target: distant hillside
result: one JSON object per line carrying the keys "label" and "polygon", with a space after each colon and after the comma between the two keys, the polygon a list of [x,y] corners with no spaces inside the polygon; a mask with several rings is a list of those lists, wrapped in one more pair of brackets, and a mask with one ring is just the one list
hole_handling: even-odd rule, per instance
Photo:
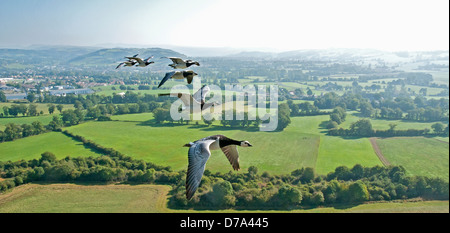
{"label": "distant hillside", "polygon": [[61,46],[57,47],[48,47],[36,49],[0,49],[0,62],[9,63],[17,63],[26,65],[31,64],[52,65],[65,63],[69,60],[81,55],[89,53],[94,51],[98,48],[88,47],[64,47]]}
{"label": "distant hillside", "polygon": [[168,59],[159,59],[162,57],[177,57],[186,58],[186,55],[180,53],[172,50],[159,48],[103,48],[93,47],[71,46],[36,46],[25,49],[0,49],[0,67],[11,69],[18,69],[29,68],[39,66],[83,66],[110,67],[114,68],[121,62],[126,60],[124,56],[132,56],[137,54],[144,59],[154,55],[153,60],[157,63],[152,67],[165,67],[172,62]]}
{"label": "distant hillside", "polygon": [[297,50],[278,53],[274,53],[251,51],[243,52],[227,56],[234,58],[262,58],[285,59],[310,60],[313,61],[336,61],[355,62],[379,60],[386,62],[401,62],[424,61],[443,61],[448,60],[449,55],[449,51],[427,51],[395,52],[391,52],[372,49],[324,49],[320,50]]}
{"label": "distant hillside", "polygon": [[74,65],[108,65],[117,64],[121,62],[126,60],[125,57],[128,56],[132,56],[138,53],[140,58],[145,59],[151,56],[154,56],[153,60],[158,60],[162,57],[177,57],[186,58],[186,55],[176,52],[172,50],[159,48],[110,48],[106,49],[102,49],[83,55],[74,58],[69,61],[69,64]]}

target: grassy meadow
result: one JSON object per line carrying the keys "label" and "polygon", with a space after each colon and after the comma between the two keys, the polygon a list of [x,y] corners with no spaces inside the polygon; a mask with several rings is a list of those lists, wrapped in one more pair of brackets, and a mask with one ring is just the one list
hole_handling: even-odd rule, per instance
{"label": "grassy meadow", "polygon": [[385,158],[386,158],[394,165],[403,165],[408,173],[414,175],[421,175],[431,177],[439,177],[447,181],[449,180],[449,146],[448,142],[444,142],[431,138],[415,137],[409,138],[404,137],[400,138],[393,138],[377,139],[377,142]]}
{"label": "grassy meadow", "polygon": [[[39,121],[45,125],[47,125],[52,119],[54,115],[58,115],[60,111],[56,110],[53,114],[49,114],[48,109],[48,104],[34,103],[37,107],[37,111],[39,114],[42,110],[43,114],[39,116],[31,116],[31,117],[19,115],[18,117],[10,117],[4,118],[0,117],[0,130],[4,130],[6,124],[10,123],[19,124],[19,125],[24,124],[30,124],[36,121]],[[3,113],[3,106],[8,106],[8,107],[14,104],[19,104],[17,103],[0,103],[0,113]],[[63,107],[63,111],[67,109],[74,109],[73,105],[64,104]],[[28,103],[24,103],[28,106],[30,104]]]}
{"label": "grassy meadow", "polygon": [[[135,114],[137,115],[117,116],[112,119],[120,121],[104,122],[90,122],[68,128],[70,132],[94,141],[106,147],[112,147],[125,154],[140,159],[162,165],[169,166],[176,170],[187,169],[187,154],[188,148],[181,147],[185,144],[211,135],[222,134],[237,140],[248,140],[253,144],[253,148],[239,148],[240,154],[241,168],[245,171],[250,166],[256,166],[262,171],[267,171],[273,174],[280,174],[292,171],[301,167],[315,167],[320,136],[300,132],[295,128],[282,132],[255,132],[225,128],[218,125],[207,127],[201,124],[197,126],[193,124],[187,125],[157,125],[146,122],[153,118],[148,114]],[[232,170],[228,161],[221,151],[213,151],[206,168],[214,171],[227,172]]]}
{"label": "grassy meadow", "polygon": [[[185,169],[187,165],[187,148],[181,147],[186,143],[211,135],[220,134],[239,140],[248,140],[255,146],[251,148],[239,148],[240,154],[241,167],[244,171],[250,166],[257,166],[261,172],[267,171],[272,174],[282,174],[303,167],[314,167],[319,174],[326,174],[332,171],[338,166],[345,165],[351,167],[358,163],[367,166],[382,165],[367,138],[353,139],[344,139],[326,135],[326,130],[319,127],[329,116],[291,117],[292,124],[282,132],[269,132],[249,131],[224,128],[217,124],[207,128],[200,122],[198,126],[192,123],[188,125],[172,125],[168,124],[156,125],[152,122],[152,114],[133,114],[113,117],[114,122],[90,122],[68,128],[70,132],[83,136],[106,147],[112,147],[125,154],[154,163],[172,167],[176,170]],[[212,171],[228,172],[232,169],[221,151],[213,151],[206,168]]]}
{"label": "grassy meadow", "polygon": [[27,184],[14,189],[10,193],[0,194],[0,213],[136,213],[143,212],[152,213],[167,212],[166,203],[167,195],[170,189],[170,186],[142,185],[133,186],[125,185],[85,185],[63,184],[40,185],[36,184]]}
{"label": "grassy meadow", "polygon": [[41,154],[48,151],[54,153],[59,160],[67,156],[75,157],[84,156],[100,156],[97,153],[87,148],[80,142],[78,142],[67,136],[59,132],[44,133],[46,134],[37,135],[9,142],[0,143],[0,161],[16,161],[23,160],[40,159]]}
{"label": "grassy meadow", "polygon": [[[127,155],[160,165],[170,166],[175,170],[187,169],[187,148],[181,147],[185,144],[211,135],[222,134],[237,140],[248,140],[255,146],[251,148],[239,148],[242,171],[246,171],[249,166],[257,166],[261,173],[266,171],[272,174],[284,174],[303,167],[313,167],[318,174],[326,174],[343,165],[350,167],[359,164],[366,166],[382,165],[375,153],[368,138],[345,138],[326,135],[327,131],[323,126],[325,122],[330,119],[328,115],[317,116],[295,117],[291,118],[292,123],[282,132],[261,132],[257,130],[241,130],[221,127],[217,120],[210,128],[200,121],[198,126],[193,121],[189,125],[167,124],[158,125],[154,123],[152,113],[135,114],[112,116],[113,121],[107,122],[90,121],[79,125],[66,128],[70,132],[80,135],[105,147],[113,148]],[[54,132],[0,144],[1,161],[39,158],[40,154],[46,151],[54,153],[60,158],[67,156],[99,156],[94,152],[81,144],[62,134]],[[411,174],[418,175],[428,174],[415,171],[441,171],[435,169],[435,165],[427,160],[415,165],[409,160],[412,152],[400,149],[395,144],[382,145],[385,140],[378,140],[382,149],[389,161],[396,165],[404,165]],[[207,164],[207,169],[216,172],[227,172],[232,170],[228,161],[221,151],[213,151],[210,159]],[[375,129],[388,129],[391,122],[397,124],[397,129],[418,128],[430,128],[432,123],[426,123],[380,120],[371,120]],[[425,138],[416,138],[415,140],[425,145],[424,148],[434,148],[429,141],[438,142],[439,159],[446,159],[448,166],[448,138],[429,139]],[[346,121],[341,126],[345,128],[359,119],[356,113],[349,112]],[[389,158],[390,153],[402,159],[397,160]],[[447,141],[447,153],[443,152],[444,148]],[[448,170],[442,174],[448,177]],[[43,118],[52,116],[40,116]]]}

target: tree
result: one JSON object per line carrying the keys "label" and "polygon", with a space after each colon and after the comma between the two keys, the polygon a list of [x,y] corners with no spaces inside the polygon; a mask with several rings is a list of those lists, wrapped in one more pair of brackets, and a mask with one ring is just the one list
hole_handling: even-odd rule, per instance
{"label": "tree", "polygon": [[50,163],[54,163],[57,160],[55,155],[53,153],[49,152],[43,152],[45,153],[41,154],[41,158],[39,159],[39,163],[42,164],[42,162],[47,161]]}
{"label": "tree", "polygon": [[56,108],[57,107],[53,104],[49,104],[48,107],[49,114],[53,114]]}
{"label": "tree", "polygon": [[284,185],[284,186],[280,188],[278,192],[277,197],[279,204],[283,206],[296,205],[300,204],[302,200],[302,195],[300,191],[294,187],[293,187],[289,185]]}
{"label": "tree", "polygon": [[3,106],[3,108],[4,116],[7,117],[9,116],[9,110],[8,106]]}
{"label": "tree", "polygon": [[158,108],[153,111],[154,118],[157,123],[163,123],[165,121],[169,121],[169,118],[171,118],[170,113],[170,111],[166,109],[160,108]]}
{"label": "tree", "polygon": [[230,207],[235,205],[236,201],[236,199],[233,194],[233,187],[230,182],[223,180],[214,184],[212,192],[208,193],[206,196],[207,200],[214,206],[221,207]]}
{"label": "tree", "polygon": [[27,98],[27,100],[31,103],[33,103],[36,99],[36,97],[34,93],[29,93],[26,98]]}
{"label": "tree", "polygon": [[370,103],[371,102],[364,102],[360,103],[360,108],[361,114],[365,117],[371,117],[374,113],[374,109]]}
{"label": "tree", "polygon": [[58,104],[56,107],[59,112],[62,113],[62,111],[64,107],[62,104]]}
{"label": "tree", "polygon": [[336,107],[334,108],[332,113],[335,114],[337,114],[342,121],[342,122],[346,120],[346,114],[347,116],[345,109],[342,109],[344,108],[337,106],[339,107]]}
{"label": "tree", "polygon": [[436,123],[434,123],[431,127],[433,130],[435,134],[442,134],[444,131],[445,126],[442,123],[438,122]]}
{"label": "tree", "polygon": [[38,112],[37,111],[37,105],[35,104],[30,104],[28,108],[28,115],[31,116],[37,116]]}
{"label": "tree", "polygon": [[0,102],[7,102],[7,100],[6,96],[3,91],[0,91]]}
{"label": "tree", "polygon": [[278,125],[277,129],[280,131],[282,131],[291,123],[290,116],[290,111],[289,106],[285,103],[279,105],[278,114]]}
{"label": "tree", "polygon": [[13,123],[7,123],[3,134],[6,141],[12,141],[21,137],[22,135],[22,129],[20,126]]}
{"label": "tree", "polygon": [[99,108],[95,107],[90,107],[87,112],[86,116],[93,119],[96,119],[101,116],[101,112]]}
{"label": "tree", "polygon": [[338,128],[338,126],[337,122],[330,120],[327,124],[327,129],[333,129]]}
{"label": "tree", "polygon": [[53,118],[51,122],[47,125],[47,129],[54,131],[61,129],[63,125],[63,121],[57,116],[53,116]]}
{"label": "tree", "polygon": [[315,176],[315,174],[314,169],[310,167],[306,167],[304,170],[300,179],[303,183],[308,183],[314,180]]}
{"label": "tree", "polygon": [[330,121],[332,122],[336,122],[338,125],[342,123],[344,121],[340,118],[339,114],[335,113],[331,113],[333,114],[330,114]]}
{"label": "tree", "polygon": [[74,110],[70,109],[62,112],[62,120],[64,123],[68,123],[67,122],[71,125],[77,125],[80,121],[80,120]]}
{"label": "tree", "polygon": [[41,134],[41,133],[45,132],[45,128],[43,124],[39,121],[36,121],[32,123],[33,133],[35,135]]}
{"label": "tree", "polygon": [[370,120],[366,119],[361,119],[356,122],[352,123],[350,127],[350,131],[352,135],[357,136],[371,136],[374,132]]}
{"label": "tree", "polygon": [[319,205],[323,204],[325,201],[324,194],[322,192],[318,191],[319,192],[314,192],[312,196],[310,201],[312,205],[318,206]]}
{"label": "tree", "polygon": [[361,202],[368,201],[369,199],[369,193],[366,186],[363,182],[359,181],[352,183],[349,187],[348,194],[351,202]]}
{"label": "tree", "polygon": [[248,173],[250,177],[254,177],[256,176],[258,172],[258,168],[255,166],[250,166],[248,169]]}

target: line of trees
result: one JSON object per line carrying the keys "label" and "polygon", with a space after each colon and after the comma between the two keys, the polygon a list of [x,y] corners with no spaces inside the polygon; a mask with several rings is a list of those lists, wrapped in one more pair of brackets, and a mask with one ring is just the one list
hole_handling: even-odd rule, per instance
{"label": "line of trees", "polygon": [[110,156],[66,158],[58,160],[54,154],[50,152],[44,152],[40,158],[27,161],[5,162],[0,161],[0,175],[4,180],[0,182],[0,192],[4,192],[16,186],[32,182],[40,181],[55,182],[135,182],[146,183],[167,184],[173,182],[178,178],[179,174],[173,172],[168,168],[155,165],[151,163],[125,156]]}
{"label": "line of trees", "polygon": [[[60,159],[50,152],[44,152],[39,159],[0,162],[0,192],[4,192],[10,189],[23,184],[40,181],[51,182],[84,182],[107,183],[114,182],[129,183],[164,184],[173,186],[169,202],[169,208],[206,208],[221,209],[226,208],[249,209],[255,208],[276,209],[287,209],[338,204],[361,203],[367,201],[395,200],[400,199],[417,198],[449,200],[449,183],[439,178],[430,178],[422,176],[407,176],[404,168],[400,166],[380,167],[364,167],[358,164],[351,168],[344,166],[338,167],[327,175],[316,175],[313,168],[302,168],[283,175],[271,175],[267,172],[258,173],[258,168],[254,166],[249,167],[246,173],[241,172],[213,173],[206,169],[197,193],[191,201],[187,201],[185,197],[185,184],[186,170],[175,172],[169,167],[158,166],[152,163],[134,159],[119,152],[97,157],[67,157]],[[86,141],[82,137],[78,140]]]}
{"label": "line of trees", "polygon": [[355,165],[352,169],[344,166],[338,167],[332,172],[325,176],[318,176],[312,168],[302,168],[285,175],[271,175],[265,172],[260,175],[257,168],[253,166],[249,168],[247,173],[234,173],[230,172],[225,174],[217,173],[213,174],[206,170],[196,196],[190,202],[185,199],[184,180],[179,181],[172,191],[169,206],[173,208],[209,208],[218,209],[227,208],[250,209],[285,209],[339,204],[360,203],[368,201],[394,200],[420,197],[431,199],[449,199],[449,183],[439,178],[430,178],[419,176],[407,176],[404,168],[399,166],[385,167],[378,166],[369,168]]}
{"label": "line of trees", "polygon": [[393,119],[397,120],[401,119],[413,121],[429,122],[438,121],[448,121],[449,105],[447,100],[443,98],[439,99],[427,99],[420,95],[418,95],[413,98],[408,95],[399,96],[395,98],[387,98],[384,93],[379,93],[364,97],[362,95],[348,92],[341,96],[340,96],[333,92],[325,94],[314,101],[314,105],[320,109],[331,109],[338,106],[344,109],[355,110],[359,111],[363,117],[387,119]]}
{"label": "line of trees", "polygon": [[13,141],[17,139],[23,138],[44,133],[51,131],[55,131],[59,130],[63,127],[63,123],[61,119],[57,116],[53,116],[52,121],[47,125],[43,125],[40,121],[36,121],[31,124],[21,124],[21,125],[13,123],[9,123],[5,125],[4,131],[0,131],[0,143],[7,141]]}
{"label": "line of trees", "polygon": [[437,122],[430,127],[434,130],[432,132],[430,128],[421,129],[417,129],[395,130],[396,124],[389,124],[390,128],[387,130],[377,130],[373,129],[372,125],[369,119],[361,119],[351,124],[349,129],[338,128],[336,127],[329,129],[328,134],[332,136],[344,136],[367,137],[386,137],[409,136],[424,136],[428,135],[439,136],[449,136],[449,125],[445,126],[441,123]]}
{"label": "line of trees", "polygon": [[327,111],[320,111],[320,109],[309,102],[304,102],[299,104],[295,104],[292,100],[288,100],[287,103],[291,111],[290,116],[294,117],[297,116],[308,116],[323,115],[327,115],[331,113]]}

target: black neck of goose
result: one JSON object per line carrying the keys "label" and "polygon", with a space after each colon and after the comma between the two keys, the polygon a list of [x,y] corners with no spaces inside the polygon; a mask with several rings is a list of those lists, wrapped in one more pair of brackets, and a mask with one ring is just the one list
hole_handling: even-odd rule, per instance
{"label": "black neck of goose", "polygon": [[242,144],[240,143],[242,142],[231,139],[222,139],[224,140],[220,140],[219,143],[221,148],[227,146],[232,145],[236,145],[240,146]]}

